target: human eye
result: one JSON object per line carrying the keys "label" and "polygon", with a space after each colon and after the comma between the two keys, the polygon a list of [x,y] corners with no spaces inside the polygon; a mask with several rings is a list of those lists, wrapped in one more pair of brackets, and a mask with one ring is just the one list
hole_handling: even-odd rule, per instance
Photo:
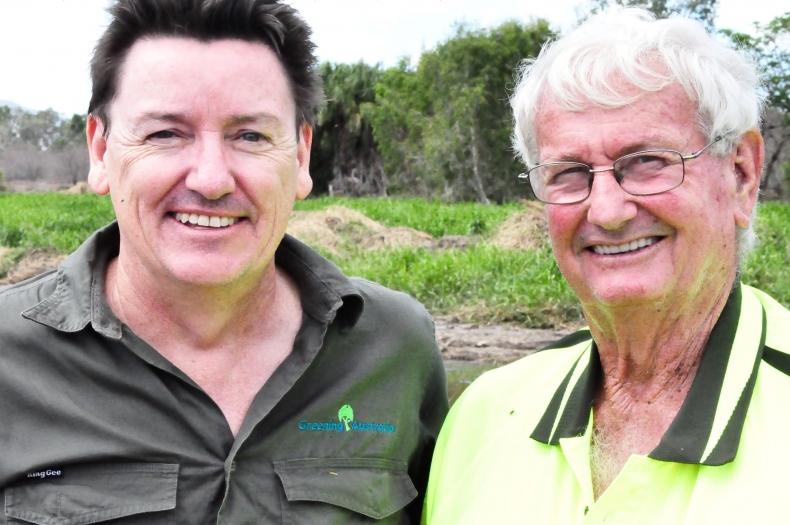
{"label": "human eye", "polygon": [[554,185],[559,186],[578,183],[577,182],[582,179],[586,180],[589,174],[589,170],[586,166],[579,164],[555,164],[551,165],[547,165],[544,172],[545,179],[548,185]]}
{"label": "human eye", "polygon": [[681,162],[679,155],[668,152],[659,151],[657,152],[650,152],[636,155],[622,159],[618,163],[617,169],[621,171],[637,170],[642,171],[654,171],[663,169],[667,167]]}
{"label": "human eye", "polygon": [[243,131],[237,135],[237,139],[243,142],[255,144],[263,143],[268,141],[268,137],[267,137],[261,133],[253,131]]}
{"label": "human eye", "polygon": [[174,130],[162,130],[151,134],[146,137],[146,140],[151,141],[164,141],[178,137]]}

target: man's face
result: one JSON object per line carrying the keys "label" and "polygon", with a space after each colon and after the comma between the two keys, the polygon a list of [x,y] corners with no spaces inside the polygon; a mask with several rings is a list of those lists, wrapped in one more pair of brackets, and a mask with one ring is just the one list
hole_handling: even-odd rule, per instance
{"label": "man's face", "polygon": [[97,194],[110,192],[121,231],[121,257],[151,274],[199,285],[227,284],[245,276],[256,276],[268,265],[284,233],[295,199],[305,198],[313,185],[308,174],[311,128],[295,129],[295,108],[287,79],[275,54],[266,45],[228,39],[209,43],[177,38],[142,39],[132,47],[121,70],[117,95],[110,107],[111,132],[104,142],[101,122],[88,125],[92,162],[90,181]]}
{"label": "man's face", "polygon": [[[571,205],[547,205],[547,217],[553,249],[561,271],[583,303],[594,306],[613,307],[675,299],[701,293],[717,294],[734,274],[736,266],[736,224],[745,228],[756,196],[744,198],[744,185],[739,182],[738,156],[734,153],[723,160],[705,152],[698,158],[686,163],[685,181],[678,188],[662,194],[638,197],[627,194],[620,188],[611,172],[596,173],[591,194],[584,202]],[[681,87],[673,85],[659,92],[646,94],[636,104],[613,110],[593,108],[578,113],[559,109],[548,96],[544,101],[536,123],[540,162],[563,160],[581,162],[599,169],[611,167],[614,160],[626,154],[649,149],[673,149],[687,155],[704,147],[707,143],[695,120],[696,108]],[[622,253],[606,254],[596,252],[596,246],[620,246],[633,242],[649,245]]]}

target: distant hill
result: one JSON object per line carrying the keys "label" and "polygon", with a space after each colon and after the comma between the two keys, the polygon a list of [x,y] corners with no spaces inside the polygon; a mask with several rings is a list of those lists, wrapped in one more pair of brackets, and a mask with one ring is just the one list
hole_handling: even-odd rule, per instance
{"label": "distant hill", "polygon": [[26,108],[12,101],[2,100],[0,100],[0,107],[5,106],[7,106],[13,109],[16,108],[20,108],[27,112],[31,113],[35,113],[38,111],[27,108]]}

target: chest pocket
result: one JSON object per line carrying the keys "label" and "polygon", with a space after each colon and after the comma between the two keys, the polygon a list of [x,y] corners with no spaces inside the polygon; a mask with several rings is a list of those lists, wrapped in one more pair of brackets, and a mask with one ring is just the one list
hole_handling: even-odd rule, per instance
{"label": "chest pocket", "polygon": [[319,459],[302,459],[274,462],[274,468],[283,485],[287,501],[283,502],[283,525],[390,524],[409,523],[403,512],[398,512],[417,496],[417,492],[407,473],[407,465],[403,462],[372,458],[323,458]]}
{"label": "chest pocket", "polygon": [[62,475],[24,483],[5,489],[5,516],[7,524],[68,525],[83,525],[97,523],[110,523],[120,525],[173,525],[175,521],[176,494],[179,466],[174,464],[138,463],[134,464],[89,465],[67,467],[62,470]]}

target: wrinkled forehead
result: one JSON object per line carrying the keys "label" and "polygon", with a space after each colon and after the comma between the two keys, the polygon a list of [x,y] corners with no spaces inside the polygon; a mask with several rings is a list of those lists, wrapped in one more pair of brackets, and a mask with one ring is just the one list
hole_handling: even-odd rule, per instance
{"label": "wrinkled forehead", "polygon": [[577,104],[569,108],[556,94],[548,91],[541,96],[534,121],[535,143],[540,162],[546,161],[547,148],[552,156],[560,150],[572,149],[576,145],[584,145],[591,148],[606,143],[617,148],[641,145],[646,147],[681,148],[698,136],[701,132],[697,117],[697,103],[691,100],[683,88],[677,84],[672,84],[658,91],[645,91],[632,86],[622,86],[623,98],[628,103],[612,104],[601,104],[596,101],[588,101],[583,105]]}

